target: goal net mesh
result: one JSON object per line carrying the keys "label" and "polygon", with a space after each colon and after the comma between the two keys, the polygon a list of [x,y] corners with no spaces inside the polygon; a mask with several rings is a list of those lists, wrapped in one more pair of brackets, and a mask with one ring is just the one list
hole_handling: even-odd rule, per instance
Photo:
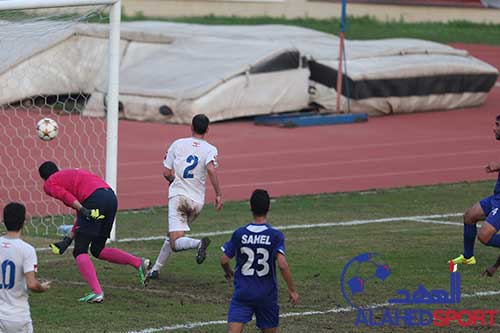
{"label": "goal net mesh", "polygon": [[[26,204],[28,218],[25,229],[31,235],[56,235],[59,225],[74,224],[74,211],[44,193],[43,182],[38,173],[38,166],[46,160],[54,161],[60,168],[80,168],[89,170],[103,177],[105,172],[105,157],[106,133],[105,118],[85,117],[82,113],[96,85],[107,81],[108,43],[107,33],[97,37],[83,33],[85,27],[91,25],[109,28],[108,6],[86,6],[68,8],[0,11],[0,164],[1,168],[0,187],[0,197],[4,206],[12,200]],[[59,135],[51,141],[43,141],[37,136],[36,123],[45,116],[55,120],[59,128]]]}

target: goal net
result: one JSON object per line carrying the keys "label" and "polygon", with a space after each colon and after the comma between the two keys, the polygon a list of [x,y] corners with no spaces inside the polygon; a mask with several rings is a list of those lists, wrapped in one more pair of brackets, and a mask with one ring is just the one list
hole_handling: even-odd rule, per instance
{"label": "goal net", "polygon": [[[88,26],[101,27],[109,31],[109,15],[111,6],[106,4],[50,8],[26,9],[2,9],[2,3],[25,3],[28,1],[1,1],[0,6],[0,161],[1,168],[0,197],[4,207],[10,200],[26,204],[28,218],[25,229],[29,234],[55,236],[60,226],[74,224],[74,211],[44,193],[43,182],[38,173],[38,166],[46,160],[54,161],[60,168],[80,168],[89,170],[105,178],[107,167],[106,163],[107,125],[106,119],[101,117],[86,117],[82,114],[95,86],[108,80],[109,44],[109,33],[94,35],[86,33]],[[59,133],[53,140],[45,141],[37,136],[36,125],[39,120],[46,117],[57,121]],[[37,7],[45,2],[39,0]]]}

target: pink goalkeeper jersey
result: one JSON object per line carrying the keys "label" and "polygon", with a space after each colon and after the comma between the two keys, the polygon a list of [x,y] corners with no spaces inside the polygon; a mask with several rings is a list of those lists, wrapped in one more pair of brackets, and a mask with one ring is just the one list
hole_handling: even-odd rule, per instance
{"label": "pink goalkeeper jersey", "polygon": [[108,184],[98,176],[88,171],[80,169],[64,169],[66,170],[61,170],[51,175],[44,183],[44,192],[50,196],[63,201],[65,205],[72,207],[73,202],[77,200],[81,203],[86,199],[94,192],[98,189],[103,188],[111,188]]}

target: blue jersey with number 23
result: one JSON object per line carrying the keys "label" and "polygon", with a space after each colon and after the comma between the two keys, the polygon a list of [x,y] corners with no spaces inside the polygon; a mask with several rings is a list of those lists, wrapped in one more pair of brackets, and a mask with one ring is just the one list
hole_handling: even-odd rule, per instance
{"label": "blue jersey with number 23", "polygon": [[270,300],[277,301],[278,294],[277,289],[276,271],[275,262],[278,252],[285,254],[284,235],[279,231],[273,228],[268,224],[258,224],[252,223],[236,230],[233,234],[230,241],[226,242],[222,248],[225,254],[230,258],[236,257],[236,263],[234,277],[234,290],[233,299],[238,301],[247,302],[252,302],[262,300]]}

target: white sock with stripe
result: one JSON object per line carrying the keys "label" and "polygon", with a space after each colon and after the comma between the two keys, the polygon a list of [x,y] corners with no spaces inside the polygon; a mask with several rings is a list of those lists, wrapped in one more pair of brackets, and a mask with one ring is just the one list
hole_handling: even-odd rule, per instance
{"label": "white sock with stripe", "polygon": [[175,243],[175,247],[176,251],[179,251],[193,249],[197,249],[199,245],[201,242],[201,240],[191,238],[187,237],[181,237],[177,239]]}
{"label": "white sock with stripe", "polygon": [[170,244],[170,239],[167,237],[161,249],[157,259],[154,266],[153,266],[152,270],[160,271],[163,267],[167,261],[172,252],[172,250]]}

